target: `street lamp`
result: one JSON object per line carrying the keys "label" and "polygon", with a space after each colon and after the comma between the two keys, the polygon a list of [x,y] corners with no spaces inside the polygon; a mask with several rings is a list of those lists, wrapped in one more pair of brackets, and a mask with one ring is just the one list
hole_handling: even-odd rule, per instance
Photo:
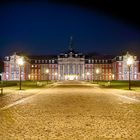
{"label": "street lamp", "polygon": [[19,70],[20,82],[20,86],[19,84],[20,87],[20,91],[21,89],[21,67],[23,66],[24,62],[23,58],[21,56],[18,60]]}
{"label": "street lamp", "polygon": [[4,74],[0,73],[1,79],[1,89],[0,87],[1,91],[1,94],[3,94],[3,83],[2,79],[3,81],[2,76]]}
{"label": "street lamp", "polygon": [[96,71],[97,77],[97,82],[98,84],[98,79],[99,69],[97,67]]}
{"label": "street lamp", "polygon": [[48,82],[49,78],[48,80],[49,69],[46,69],[47,79],[47,85],[48,83]]}
{"label": "street lamp", "polygon": [[132,56],[130,56],[127,58],[127,62],[129,73],[129,90],[131,90],[131,82],[130,79],[131,81],[130,74],[130,70],[132,63],[133,65],[133,60]]}

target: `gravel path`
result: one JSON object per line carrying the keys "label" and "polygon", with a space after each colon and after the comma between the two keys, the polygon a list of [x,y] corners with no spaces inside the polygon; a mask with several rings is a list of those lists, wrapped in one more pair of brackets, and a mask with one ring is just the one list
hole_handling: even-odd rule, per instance
{"label": "gravel path", "polygon": [[38,95],[12,107],[2,111],[0,111],[0,140],[96,140],[113,139],[140,140],[140,103],[134,100],[128,98],[124,98],[115,94],[118,92],[119,95],[126,95],[127,93],[124,94],[123,91],[114,90],[110,89],[102,89],[98,87],[93,86],[87,87],[83,84],[77,86],[77,88],[75,84],[69,85],[71,84],[60,85],[64,83],[59,84],[54,88],[47,89],[43,89]]}

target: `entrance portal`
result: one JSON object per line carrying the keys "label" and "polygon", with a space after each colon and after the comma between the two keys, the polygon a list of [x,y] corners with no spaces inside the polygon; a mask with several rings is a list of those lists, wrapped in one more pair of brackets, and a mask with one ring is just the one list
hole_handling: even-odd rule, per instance
{"label": "entrance portal", "polygon": [[65,80],[78,80],[78,75],[65,75]]}

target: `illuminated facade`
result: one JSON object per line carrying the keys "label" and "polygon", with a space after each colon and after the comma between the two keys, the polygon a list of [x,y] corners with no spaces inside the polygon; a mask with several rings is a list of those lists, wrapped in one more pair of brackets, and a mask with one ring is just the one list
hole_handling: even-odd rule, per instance
{"label": "illuminated facade", "polygon": [[[6,56],[4,59],[4,71],[2,75],[2,79],[5,80],[19,80],[20,76],[20,68],[18,64],[19,57],[20,59],[21,57],[19,54],[15,53],[11,56]],[[24,80],[28,79],[28,76],[30,72],[30,68],[29,70],[30,66],[29,59],[26,57],[24,57],[24,61],[25,61],[23,66],[21,66],[21,79]]]}
{"label": "illuminated facade", "polygon": [[[127,60],[130,54],[127,51],[127,54],[122,56],[118,56],[114,58],[113,57],[112,64],[112,71],[113,69],[112,73],[114,74],[114,79],[117,80],[128,80],[129,78],[129,71],[127,63]],[[138,61],[137,56],[132,56],[133,58],[133,63],[130,68],[130,79],[135,80],[140,80],[140,72],[139,59]]]}
{"label": "illuminated facade", "polygon": [[[31,56],[25,57],[25,62],[23,66],[22,65],[22,70],[21,74],[22,80],[51,80],[55,81],[60,80],[88,80],[86,81],[95,80],[108,80],[106,81],[115,80],[128,80],[128,75],[129,75],[128,71],[128,67],[126,63],[126,59],[128,58],[129,54],[113,57],[115,56],[93,55],[85,55],[81,53],[75,52],[72,48],[72,44],[70,44],[68,51],[64,53],[59,54],[58,56],[54,55],[42,56]],[[21,54],[16,53],[11,56],[6,56],[4,60],[4,70],[2,79],[5,80],[19,80],[19,67],[16,61],[20,58]],[[133,56],[133,63],[130,69],[130,76],[131,80],[140,80],[140,73],[139,62],[137,58],[137,56]]]}

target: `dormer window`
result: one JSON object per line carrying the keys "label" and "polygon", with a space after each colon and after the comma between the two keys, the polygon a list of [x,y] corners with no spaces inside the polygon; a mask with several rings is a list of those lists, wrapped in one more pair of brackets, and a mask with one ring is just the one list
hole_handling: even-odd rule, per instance
{"label": "dormer window", "polygon": [[65,57],[67,57],[67,54],[65,54]]}
{"label": "dormer window", "polygon": [[9,57],[7,56],[4,58],[7,60],[9,60]]}
{"label": "dormer window", "polygon": [[123,59],[121,58],[123,57],[119,56],[119,60]]}
{"label": "dormer window", "polygon": [[75,54],[76,58],[78,55],[79,54]]}
{"label": "dormer window", "polygon": [[72,57],[72,52],[70,52],[70,57]]}

